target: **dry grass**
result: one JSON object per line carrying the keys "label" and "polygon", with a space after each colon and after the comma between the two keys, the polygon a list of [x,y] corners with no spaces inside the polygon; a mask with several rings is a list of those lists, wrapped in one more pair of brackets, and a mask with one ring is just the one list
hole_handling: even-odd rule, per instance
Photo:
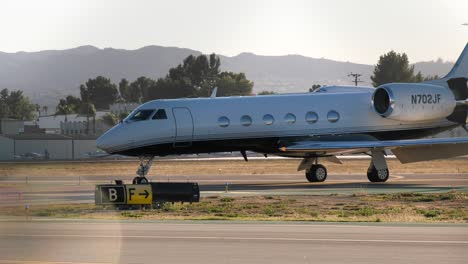
{"label": "dry grass", "polygon": [[[187,161],[159,160],[154,163],[151,175],[159,176],[174,175],[225,175],[286,174],[297,173],[297,167],[300,161],[295,159],[283,160],[266,160],[252,160],[248,162],[240,161],[219,161],[215,160],[205,161]],[[89,176],[111,176],[134,175],[138,165],[138,161],[123,161],[119,162],[111,161],[104,161],[100,162],[84,162],[62,163],[47,162],[41,163],[4,163],[0,164],[0,176],[80,176],[84,175]],[[389,160],[389,167],[392,173],[468,173],[468,159],[449,159],[451,160],[436,161],[407,164],[402,164],[395,160]],[[329,170],[338,173],[362,173],[363,169],[367,168],[369,164],[369,160],[344,160],[342,165],[330,163],[325,163]]]}
{"label": "dry grass", "polygon": [[[30,208],[28,214],[33,216],[48,217],[105,219],[134,219],[157,220],[175,219],[186,220],[224,220],[303,221],[358,222],[431,222],[468,223],[468,193],[460,192],[451,192],[438,194],[418,194],[410,193],[367,195],[338,195],[316,196],[269,196],[247,197],[222,197],[216,196],[203,198],[200,203],[190,204],[164,204],[161,209],[125,211],[105,210],[101,207],[90,204],[34,206]],[[11,216],[25,216],[26,212],[24,208],[16,207],[0,208],[0,214]]]}

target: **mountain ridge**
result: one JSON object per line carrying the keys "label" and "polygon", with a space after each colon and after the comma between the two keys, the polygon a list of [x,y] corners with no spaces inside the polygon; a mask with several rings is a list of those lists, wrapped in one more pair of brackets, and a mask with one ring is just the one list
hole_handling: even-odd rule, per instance
{"label": "mountain ridge", "polygon": [[[55,106],[59,98],[69,94],[79,95],[78,87],[88,79],[101,75],[111,78],[113,82],[118,83],[121,78],[127,78],[130,82],[141,76],[156,78],[165,76],[170,68],[178,65],[186,57],[191,54],[199,56],[202,52],[188,48],[170,47],[155,45],[149,45],[134,50],[110,48],[100,48],[90,45],[85,45],[63,50],[49,50],[29,52],[20,51],[12,53],[0,52],[0,89],[5,88],[12,90],[24,90],[33,102],[43,105]],[[374,65],[337,61],[324,58],[313,58],[298,54],[278,55],[258,55],[251,52],[243,52],[233,56],[228,56],[217,54],[221,60],[221,70],[244,72],[248,78],[254,82],[254,93],[266,90],[284,93],[306,91],[314,84],[329,85],[349,85],[353,82],[347,75],[351,72],[356,72],[362,74],[363,85],[371,86],[370,78]],[[436,75],[443,76],[449,71],[454,63],[438,60],[434,61],[415,63],[415,72],[420,71],[425,75]]]}

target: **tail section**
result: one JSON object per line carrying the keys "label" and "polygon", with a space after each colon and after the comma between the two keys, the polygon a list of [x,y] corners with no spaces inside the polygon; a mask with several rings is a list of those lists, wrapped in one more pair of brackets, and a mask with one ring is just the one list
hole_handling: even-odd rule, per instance
{"label": "tail section", "polygon": [[443,79],[450,79],[463,78],[468,79],[468,42],[463,51],[451,70]]}
{"label": "tail section", "polygon": [[[468,96],[468,83],[467,85],[468,77],[468,42],[463,51],[451,70],[446,76],[441,79],[427,82],[426,83],[442,86],[448,87],[452,91],[454,95],[456,100],[462,102],[467,100]],[[447,119],[451,121],[466,125],[468,122],[468,106],[461,104],[456,107],[454,111]]]}
{"label": "tail section", "polygon": [[446,76],[440,79],[431,81],[425,82],[424,83],[447,87],[451,89],[455,96],[455,100],[466,100],[468,97],[468,88],[467,84],[468,76],[468,42],[463,51],[450,71]]}

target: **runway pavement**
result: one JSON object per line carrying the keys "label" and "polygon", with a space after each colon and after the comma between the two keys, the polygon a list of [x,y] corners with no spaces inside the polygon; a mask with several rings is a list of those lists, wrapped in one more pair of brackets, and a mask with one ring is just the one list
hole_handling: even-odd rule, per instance
{"label": "runway pavement", "polygon": [[49,220],[29,222],[0,221],[0,263],[192,263],[361,263],[425,263],[465,263],[468,258],[468,225],[404,225],[362,224],[358,225],[338,224],[289,224],[275,223],[271,224],[231,223],[183,223],[92,221],[70,221]]}
{"label": "runway pavement", "polygon": [[[387,183],[369,183],[365,175],[359,174],[329,174],[327,181],[323,183],[307,183],[303,175],[295,174],[253,175],[234,175],[178,176],[150,177],[154,181],[174,182],[179,181],[193,181],[199,183],[202,197],[213,195],[243,196],[252,195],[317,195],[340,194],[367,193],[423,192],[443,192],[453,190],[468,191],[468,174],[403,174],[393,175]],[[112,183],[115,177],[90,176],[70,177],[24,177],[0,176],[0,205],[11,205],[29,203],[33,204],[94,202],[94,184]],[[131,183],[132,177],[122,175],[121,179]]]}

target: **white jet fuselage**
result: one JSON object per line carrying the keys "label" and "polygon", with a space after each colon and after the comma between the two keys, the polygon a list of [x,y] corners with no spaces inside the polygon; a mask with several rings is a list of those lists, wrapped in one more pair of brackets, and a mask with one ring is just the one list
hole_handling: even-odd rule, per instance
{"label": "white jet fuselage", "polygon": [[[377,140],[383,140],[397,138],[417,138],[435,133],[458,124],[442,118],[419,121],[401,121],[383,117],[376,112],[372,102],[375,89],[364,87],[327,87],[318,92],[297,94],[258,96],[154,100],[141,105],[133,113],[144,109],[156,111],[163,109],[167,119],[154,119],[150,117],[146,120],[131,121],[132,114],[98,139],[98,146],[110,153],[118,153],[135,156],[156,155],[161,156],[173,154],[247,150],[251,150],[266,153],[277,153],[277,141],[290,138],[305,137],[316,138],[320,136],[340,136],[365,135]],[[412,107],[407,110],[424,112],[424,108],[447,107],[448,104],[419,104],[405,105],[398,111],[405,111],[405,107]],[[439,87],[444,90],[443,98],[453,96],[447,88]],[[442,109],[450,113],[454,106],[448,106],[452,109]]]}

